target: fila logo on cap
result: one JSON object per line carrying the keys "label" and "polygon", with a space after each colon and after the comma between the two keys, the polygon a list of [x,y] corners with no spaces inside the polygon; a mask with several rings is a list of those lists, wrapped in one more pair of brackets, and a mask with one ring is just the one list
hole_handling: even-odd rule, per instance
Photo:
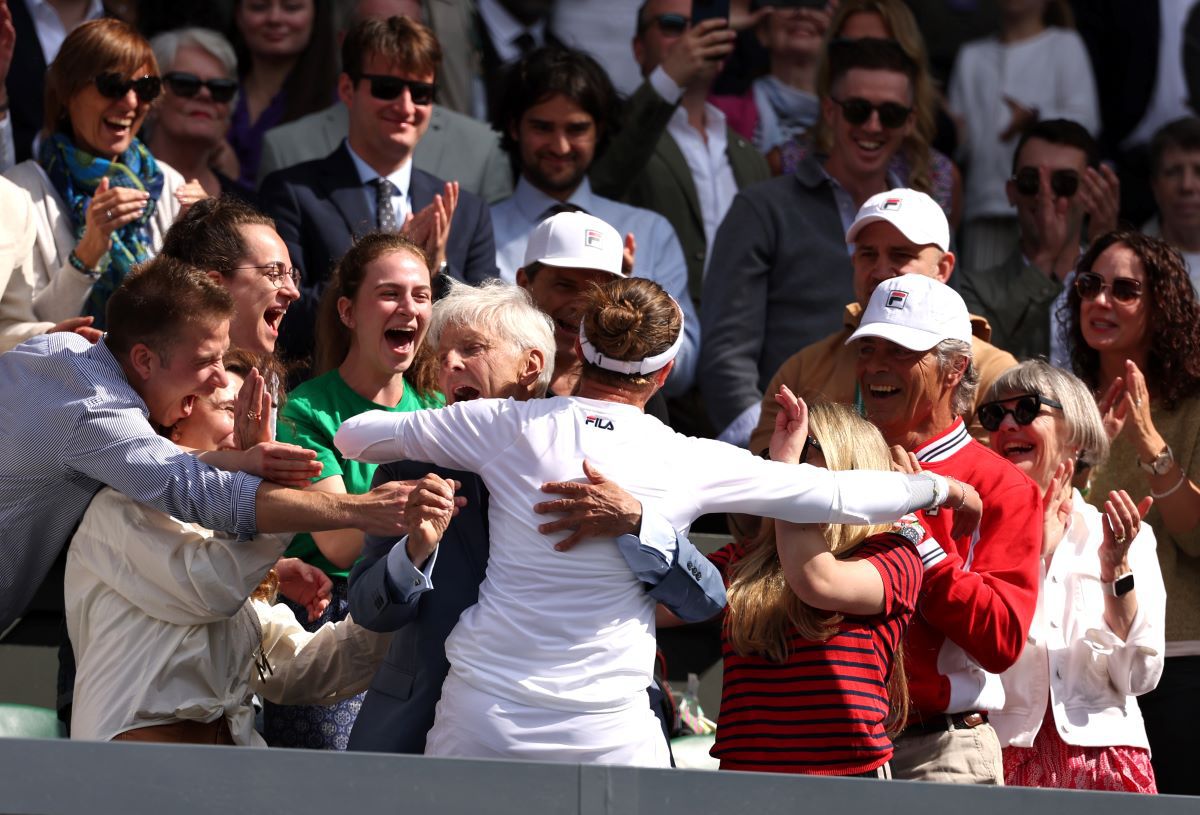
{"label": "fila logo on cap", "polygon": [[887,308],[903,309],[908,296],[907,292],[896,290],[890,293],[885,304]]}
{"label": "fila logo on cap", "polygon": [[884,201],[880,209],[884,211],[896,211],[901,209],[903,201],[899,198],[890,198]]}
{"label": "fila logo on cap", "polygon": [[585,232],[585,245],[590,248],[602,249],[602,235],[598,230],[588,229]]}

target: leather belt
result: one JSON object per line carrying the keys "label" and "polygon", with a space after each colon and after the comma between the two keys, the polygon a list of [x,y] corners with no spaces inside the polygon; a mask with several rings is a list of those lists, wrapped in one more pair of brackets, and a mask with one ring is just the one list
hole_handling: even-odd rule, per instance
{"label": "leather belt", "polygon": [[984,711],[970,711],[965,713],[951,714],[945,714],[940,717],[926,721],[919,721],[908,726],[902,731],[901,736],[911,736],[947,732],[954,730],[974,729],[988,722],[988,713]]}
{"label": "leather belt", "polygon": [[179,743],[231,745],[235,744],[226,720],[223,716],[211,722],[200,722],[188,720],[137,728],[122,733],[114,737],[111,741],[126,741],[160,743]]}

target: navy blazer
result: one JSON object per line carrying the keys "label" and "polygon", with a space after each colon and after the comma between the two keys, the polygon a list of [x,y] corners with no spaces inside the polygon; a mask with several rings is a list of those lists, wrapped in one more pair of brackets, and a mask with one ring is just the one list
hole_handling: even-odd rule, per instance
{"label": "navy blazer", "polygon": [[[327,157],[289,167],[266,176],[259,191],[264,210],[275,219],[277,230],[287,245],[292,262],[302,270],[301,298],[289,308],[281,326],[280,342],[288,359],[301,360],[309,359],[315,346],[315,326],[318,304],[337,262],[351,246],[354,239],[375,229],[375,217],[345,142]],[[462,190],[452,221],[447,250],[448,274],[454,278],[474,284],[499,276],[495,260],[494,236],[487,204],[479,197]],[[410,196],[414,213],[432,202],[435,195],[441,193],[445,182],[414,168],[412,172]]]}
{"label": "navy blazer", "polygon": [[[367,536],[363,556],[354,566],[349,579],[349,607],[356,623],[372,631],[395,633],[388,652],[370,686],[352,730],[348,746],[350,750],[419,754],[424,752],[426,735],[433,725],[435,710],[449,667],[444,643],[464,610],[478,602],[478,588],[485,575],[489,549],[488,492],[478,475],[409,461],[380,465],[373,483],[420,478],[431,471],[464,484],[459,493],[469,501],[449,525],[439,545],[436,565],[432,574],[434,588],[405,603],[394,596],[387,584],[387,555],[397,540]],[[685,536],[676,535],[677,555],[671,571],[648,593],[687,622],[706,620],[718,613],[725,605],[725,589],[719,573]]]}

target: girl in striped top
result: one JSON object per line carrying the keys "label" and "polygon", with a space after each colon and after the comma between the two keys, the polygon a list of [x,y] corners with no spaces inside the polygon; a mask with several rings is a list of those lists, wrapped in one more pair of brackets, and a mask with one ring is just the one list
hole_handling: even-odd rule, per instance
{"label": "girl in striped top", "polygon": [[[921,562],[915,546],[927,536],[919,521],[911,515],[891,526],[801,525],[780,521],[765,525],[757,539],[733,543],[709,556],[727,580],[728,604],[723,632],[724,680],[717,735],[712,752],[724,769],[814,774],[889,777],[887,766],[892,754],[889,725],[903,726],[907,701],[900,646],[920,590]],[[885,469],[891,465],[888,448],[877,430],[848,407],[833,403],[814,406],[809,424],[806,406],[785,388],[777,398],[782,407],[770,451],[776,460],[814,464],[832,469]]]}

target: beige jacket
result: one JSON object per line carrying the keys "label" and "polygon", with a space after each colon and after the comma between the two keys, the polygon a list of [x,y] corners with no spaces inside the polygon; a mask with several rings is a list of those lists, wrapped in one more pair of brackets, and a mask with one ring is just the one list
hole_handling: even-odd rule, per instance
{"label": "beige jacket", "polygon": [[54,323],[36,321],[33,309],[33,250],[37,235],[32,203],[27,193],[15,184],[0,176],[0,252],[0,353],[9,350],[30,337],[46,332]]}

